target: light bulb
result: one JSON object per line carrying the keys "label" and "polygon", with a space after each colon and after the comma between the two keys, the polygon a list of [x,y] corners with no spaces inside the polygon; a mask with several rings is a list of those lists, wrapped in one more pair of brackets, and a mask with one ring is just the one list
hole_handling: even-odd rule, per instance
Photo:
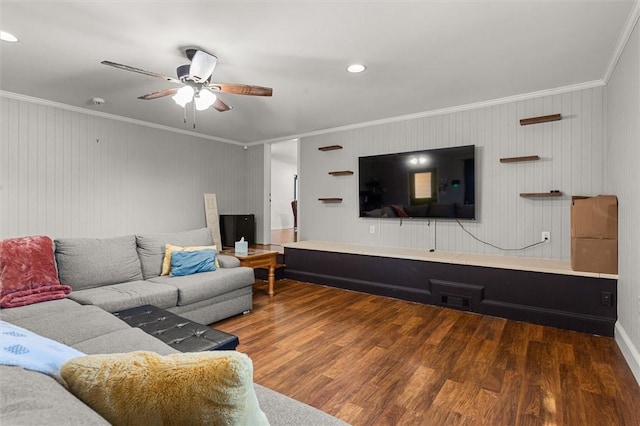
{"label": "light bulb", "polygon": [[0,31],[0,40],[8,42],[16,42],[18,41],[17,37],[10,33],[4,31]]}
{"label": "light bulb", "polygon": [[215,94],[208,90],[202,88],[194,98],[196,109],[200,111],[208,108],[216,102],[217,98]]}
{"label": "light bulb", "polygon": [[194,95],[194,91],[193,87],[187,85],[180,88],[172,98],[177,104],[184,108],[186,104],[192,101]]}
{"label": "light bulb", "polygon": [[353,64],[347,67],[347,71],[351,73],[360,73],[366,70],[366,66],[362,64]]}

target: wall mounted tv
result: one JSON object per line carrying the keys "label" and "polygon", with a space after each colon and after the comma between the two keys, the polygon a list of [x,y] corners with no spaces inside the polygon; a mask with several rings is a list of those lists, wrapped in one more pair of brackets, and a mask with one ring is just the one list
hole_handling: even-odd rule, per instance
{"label": "wall mounted tv", "polygon": [[431,218],[454,219],[475,219],[475,145],[463,146],[428,150],[359,157],[359,217],[394,218]]}

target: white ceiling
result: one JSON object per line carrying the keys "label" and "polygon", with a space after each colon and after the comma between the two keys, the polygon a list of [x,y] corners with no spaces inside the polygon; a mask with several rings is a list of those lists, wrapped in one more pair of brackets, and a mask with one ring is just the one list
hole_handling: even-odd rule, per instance
{"label": "white ceiling", "polygon": [[[0,42],[0,90],[191,131],[191,118],[185,127],[182,110],[169,97],[150,101],[138,100],[137,96],[175,86],[158,79],[101,65],[104,59],[175,77],[175,68],[188,62],[180,49],[196,45],[218,56],[218,64],[213,75],[213,81],[271,86],[275,92],[271,98],[225,94],[220,96],[235,109],[222,113],[211,110],[196,113],[196,132],[243,144],[288,138],[321,130],[603,80],[635,1],[590,0],[586,1],[338,1],[12,1],[0,0],[0,29],[11,32],[21,40],[17,43]],[[360,76],[346,73],[346,65],[360,61],[369,67]],[[92,97],[105,98],[106,104],[99,107],[89,103]]]}

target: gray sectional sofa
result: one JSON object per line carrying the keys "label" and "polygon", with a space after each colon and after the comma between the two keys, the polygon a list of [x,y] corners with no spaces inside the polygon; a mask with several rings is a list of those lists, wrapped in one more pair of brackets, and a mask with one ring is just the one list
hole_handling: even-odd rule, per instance
{"label": "gray sectional sofa", "polygon": [[231,256],[217,255],[221,267],[215,271],[177,277],[161,275],[166,243],[178,246],[209,246],[214,244],[209,228],[195,230],[182,232],[147,235],[133,235],[102,239],[84,238],[63,238],[55,240],[55,256],[60,282],[71,286],[74,291],[67,297],[81,304],[97,306],[109,312],[113,312],[146,304],[154,305],[196,322],[209,324],[252,309],[252,287],[255,279],[252,268],[240,267],[237,259]]}
{"label": "gray sectional sofa", "polygon": [[[175,349],[137,328],[133,328],[110,313],[96,306],[82,305],[69,299],[43,302],[18,308],[0,309],[0,319],[75,348],[87,354],[121,353],[142,350],[152,351],[162,355],[177,353]],[[71,426],[108,425],[107,421],[78,399],[51,376],[17,367],[0,365],[0,425],[34,425]],[[271,425],[345,425],[345,423],[319,410],[257,384],[254,384],[260,407],[265,414]]]}
{"label": "gray sectional sofa", "polygon": [[[161,355],[176,353],[175,349],[137,328],[133,328],[115,316],[111,312],[146,304],[153,304],[197,322],[207,324],[252,309],[253,269],[240,267],[235,258],[219,256],[220,268],[213,272],[205,272],[184,277],[159,276],[166,243],[183,246],[212,244],[208,228],[198,230],[172,234],[120,237],[108,239],[56,239],[55,255],[61,283],[72,285],[73,291],[65,299],[46,301],[16,308],[0,309],[0,319],[65,344],[87,354],[123,353],[140,350],[153,351]],[[0,425],[101,425],[109,423],[51,376],[13,366],[0,365]],[[260,407],[272,425],[346,425],[342,421],[319,410],[259,385],[254,384]]]}

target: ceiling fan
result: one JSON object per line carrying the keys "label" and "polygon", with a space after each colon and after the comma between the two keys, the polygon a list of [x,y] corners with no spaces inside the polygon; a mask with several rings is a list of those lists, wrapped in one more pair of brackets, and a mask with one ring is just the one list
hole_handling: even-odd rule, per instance
{"label": "ceiling fan", "polygon": [[227,93],[254,96],[272,96],[272,89],[267,87],[241,84],[219,83],[211,82],[211,76],[217,62],[217,57],[200,49],[190,48],[184,51],[191,64],[182,65],[177,68],[177,78],[171,77],[142,69],[105,60],[102,64],[125,70],[150,76],[181,85],[181,87],[171,88],[139,96],[138,99],[151,100],[169,96],[179,105],[185,108],[185,124],[186,122],[186,105],[192,101],[194,110],[204,110],[210,107],[220,112],[228,111],[233,108],[217,97],[216,93]]}

